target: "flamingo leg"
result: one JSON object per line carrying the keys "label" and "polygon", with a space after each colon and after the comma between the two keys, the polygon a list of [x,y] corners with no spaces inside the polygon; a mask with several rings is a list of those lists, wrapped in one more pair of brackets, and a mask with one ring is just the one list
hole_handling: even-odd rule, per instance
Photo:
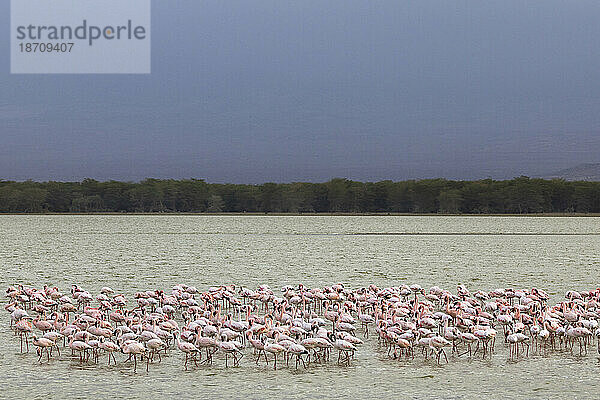
{"label": "flamingo leg", "polygon": [[256,365],[258,365],[261,355],[262,354],[260,350],[258,353],[258,357],[256,359]]}

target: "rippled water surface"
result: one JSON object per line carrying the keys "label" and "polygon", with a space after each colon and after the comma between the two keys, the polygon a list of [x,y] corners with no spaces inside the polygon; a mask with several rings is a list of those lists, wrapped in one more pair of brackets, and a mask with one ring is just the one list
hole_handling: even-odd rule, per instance
{"label": "rippled water surface", "polygon": [[[454,291],[458,282],[472,289],[537,286],[548,291],[556,302],[568,289],[590,289],[600,286],[600,218],[484,217],[352,217],[186,216],[0,216],[0,283],[3,291],[8,284],[55,285],[66,291],[71,283],[78,283],[95,294],[103,286],[110,286],[128,295],[139,289],[167,288],[182,282],[204,289],[210,284],[235,283],[253,287],[262,282],[278,288],[285,284],[325,285],[340,282],[354,288],[373,283],[380,285],[420,284],[426,288],[435,284]],[[537,355],[511,362],[501,340],[496,345],[497,351],[491,359],[450,357],[450,363],[438,366],[417,356],[414,361],[389,360],[374,337],[359,349],[356,360],[348,368],[331,363],[303,369],[284,368],[277,371],[254,364],[248,351],[239,368],[224,368],[224,360],[218,358],[214,365],[183,371],[181,355],[174,351],[159,365],[151,365],[150,371],[133,372],[129,364],[107,367],[103,356],[99,365],[82,365],[66,356],[40,365],[34,354],[19,354],[19,342],[9,328],[9,314],[2,311],[0,322],[0,398],[31,396],[57,398],[143,398],[176,395],[186,398],[205,396],[240,398],[311,398],[318,397],[358,398],[390,396],[416,398],[472,398],[477,397],[548,398],[564,392],[573,398],[591,398],[600,396],[600,360],[595,349],[584,358],[558,352],[545,357]]]}

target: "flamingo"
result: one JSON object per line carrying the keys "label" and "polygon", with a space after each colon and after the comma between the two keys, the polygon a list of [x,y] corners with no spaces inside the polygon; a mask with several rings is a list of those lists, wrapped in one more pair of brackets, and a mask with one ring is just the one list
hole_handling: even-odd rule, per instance
{"label": "flamingo", "polygon": [[445,347],[451,344],[448,340],[441,336],[433,336],[430,341],[430,347],[437,355],[437,361],[439,365],[440,361],[441,354],[444,354],[445,359],[447,364],[448,362],[447,356],[444,349],[444,347]]}
{"label": "flamingo", "polygon": [[472,356],[472,352],[471,345],[476,342],[479,344],[479,338],[473,334],[468,332],[464,332],[459,334],[459,338],[466,344],[468,348],[467,349],[464,353],[458,355],[460,356],[466,354],[468,351],[470,357]]}
{"label": "flamingo", "polygon": [[116,366],[116,360],[114,354],[114,352],[119,351],[120,347],[115,343],[109,340],[104,340],[106,341],[101,341],[98,346],[101,349],[105,351],[108,355],[108,365],[110,365],[111,360],[111,356]]}
{"label": "flamingo", "polygon": [[76,351],[79,352],[79,358],[80,362],[83,362],[86,358],[86,354],[87,350],[91,349],[91,345],[90,347],[86,342],[78,340],[75,340],[74,336],[70,336],[69,338],[69,342],[68,344],[72,351]]}
{"label": "flamingo", "polygon": [[[139,355],[141,361],[146,353],[146,349],[142,343],[133,340],[129,340],[124,343],[121,348],[124,354],[128,354],[130,358],[133,357],[134,363],[134,373],[137,369],[137,355]],[[147,356],[147,372],[149,369],[149,359]]]}
{"label": "flamingo", "polygon": [[236,343],[235,341],[227,341],[227,335],[223,334],[221,337],[221,341],[216,342],[219,349],[225,353],[226,368],[228,365],[228,355],[231,354],[234,359],[234,366],[238,366],[240,361],[244,356],[240,349],[242,347],[240,343]]}
{"label": "flamingo", "polygon": [[[518,358],[520,351],[528,357],[530,342],[544,347],[544,354],[555,347],[555,338],[572,352],[577,341],[580,357],[586,356],[588,346],[596,336],[600,344],[597,311],[600,307],[600,289],[589,291],[568,291],[567,300],[550,306],[548,296],[538,289],[496,289],[489,292],[468,289],[460,284],[455,293],[433,286],[427,294],[420,286],[380,287],[373,285],[354,290],[338,283],[324,288],[306,288],[302,285],[285,285],[280,298],[266,284],[252,290],[234,285],[216,286],[205,291],[183,284],[175,285],[169,293],[156,289],[135,292],[133,308],[128,308],[125,296],[105,286],[96,297],[76,284],[72,286],[70,295],[63,295],[57,287],[46,286],[41,290],[21,285],[10,286],[7,292],[9,303],[4,307],[21,342],[21,352],[28,350],[29,338],[37,349],[38,361],[42,362],[44,350],[49,361],[55,348],[60,358],[60,350],[56,343],[62,337],[74,353],[78,351],[80,362],[89,360],[90,353],[97,363],[99,351],[108,352],[108,365],[117,363],[114,352],[120,350],[134,358],[134,373],[137,369],[137,359],[146,360],[146,371],[156,355],[161,363],[161,352],[167,352],[173,340],[179,350],[186,354],[185,370],[190,358],[198,365],[204,348],[207,356],[201,363],[212,363],[212,355],[220,349],[225,355],[226,368],[231,355],[235,367],[241,364],[246,341],[255,350],[257,366],[263,356],[267,365],[272,354],[277,369],[277,359],[284,355],[286,363],[294,356],[296,370],[301,362],[306,369],[312,360],[327,362],[333,347],[338,351],[338,364],[350,364],[355,352],[363,343],[356,331],[362,329],[364,338],[369,336],[370,324],[374,323],[379,342],[391,354],[414,358],[414,348],[421,349],[426,360],[430,351],[437,355],[437,363],[441,364],[441,354],[449,361],[444,347],[452,345],[453,354],[460,342],[465,345],[458,356],[468,353],[472,358],[482,345],[484,357],[494,350],[496,333],[495,324],[502,326],[510,358]],[[32,319],[25,309],[38,315]]]}
{"label": "flamingo", "polygon": [[37,347],[37,352],[39,355],[38,362],[42,362],[41,361],[44,351],[46,352],[48,359],[49,362],[50,358],[50,354],[49,349],[53,347],[55,344],[51,339],[45,338],[44,337],[38,338],[34,333],[32,336],[32,341],[33,345]]}
{"label": "flamingo", "polygon": [[146,345],[149,351],[149,355],[148,357],[150,361],[153,361],[154,355],[158,355],[159,359],[159,363],[160,362],[162,361],[160,353],[161,350],[166,349],[167,345],[160,339],[158,338],[154,338],[147,341]]}
{"label": "flamingo", "polygon": [[276,343],[270,339],[264,346],[264,350],[267,352],[271,353],[274,357],[274,368],[276,371],[277,367],[277,355],[284,352],[285,351],[285,347],[284,347],[280,344]]}
{"label": "flamingo", "polygon": [[[338,350],[338,364],[343,363],[347,363],[348,366],[350,363],[351,354],[353,355],[357,348],[353,344],[348,341],[342,339],[338,339],[333,343],[333,347]],[[345,356],[342,360],[342,352]]]}
{"label": "flamingo", "polygon": [[259,355],[257,356],[256,360],[256,364],[258,365],[261,355],[263,355],[268,365],[268,360],[265,351],[265,346],[263,342],[254,338],[253,336],[253,332],[249,329],[246,334],[248,342],[250,342],[250,343],[255,350],[255,353]]}
{"label": "flamingo", "polygon": [[371,324],[375,322],[375,318],[371,315],[360,312],[359,315],[359,319],[361,323],[364,328],[364,335],[367,339],[368,338],[369,332],[369,324]]}
{"label": "flamingo", "polygon": [[33,327],[29,317],[22,317],[15,325],[15,327],[20,336],[21,342],[21,354],[23,351],[23,335],[25,338],[27,352],[29,351],[28,342],[28,334],[33,332]]}
{"label": "flamingo", "polygon": [[291,354],[295,356],[296,356],[296,364],[295,366],[297,370],[299,362],[303,362],[302,363],[305,369],[307,367],[306,366],[305,362],[302,357],[302,355],[307,354],[308,354],[308,351],[303,345],[295,343],[293,343],[288,347],[287,351]]}
{"label": "flamingo", "polygon": [[191,358],[197,366],[197,361],[195,357],[195,355],[199,353],[199,349],[193,344],[188,342],[181,342],[179,337],[178,335],[176,345],[177,343],[177,348],[185,354],[185,362],[184,366],[187,371],[187,368],[188,358]]}

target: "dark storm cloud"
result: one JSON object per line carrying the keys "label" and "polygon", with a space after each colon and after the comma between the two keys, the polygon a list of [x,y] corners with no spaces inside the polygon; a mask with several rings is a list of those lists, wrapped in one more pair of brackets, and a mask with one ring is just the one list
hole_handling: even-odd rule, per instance
{"label": "dark storm cloud", "polygon": [[[366,1],[153,1],[152,75],[29,76],[9,75],[9,59],[4,57],[0,74],[0,179],[138,179],[146,177],[202,177],[214,181],[253,182],[327,179],[336,176],[365,180],[415,178],[441,176],[452,178],[509,177],[522,174],[535,175],[585,162],[597,162],[600,148],[600,3],[593,1]],[[1,2],[0,23],[9,26],[8,2]],[[0,41],[0,53],[8,56],[8,40]]]}

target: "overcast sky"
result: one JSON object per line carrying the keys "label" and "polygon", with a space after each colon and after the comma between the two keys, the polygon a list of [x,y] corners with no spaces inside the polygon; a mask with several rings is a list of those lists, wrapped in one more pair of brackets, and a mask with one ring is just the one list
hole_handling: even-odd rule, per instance
{"label": "overcast sky", "polygon": [[212,182],[259,183],[269,181],[321,181],[336,177],[369,180],[439,177],[468,179],[542,174],[586,162],[600,162],[600,2],[596,0],[560,1],[462,1],[440,0],[389,1],[181,0],[152,2],[152,75],[9,75],[9,1],[0,1],[0,21],[4,34],[0,46],[0,98],[0,179],[71,180],[84,178],[134,180],[146,178],[205,178]]}

